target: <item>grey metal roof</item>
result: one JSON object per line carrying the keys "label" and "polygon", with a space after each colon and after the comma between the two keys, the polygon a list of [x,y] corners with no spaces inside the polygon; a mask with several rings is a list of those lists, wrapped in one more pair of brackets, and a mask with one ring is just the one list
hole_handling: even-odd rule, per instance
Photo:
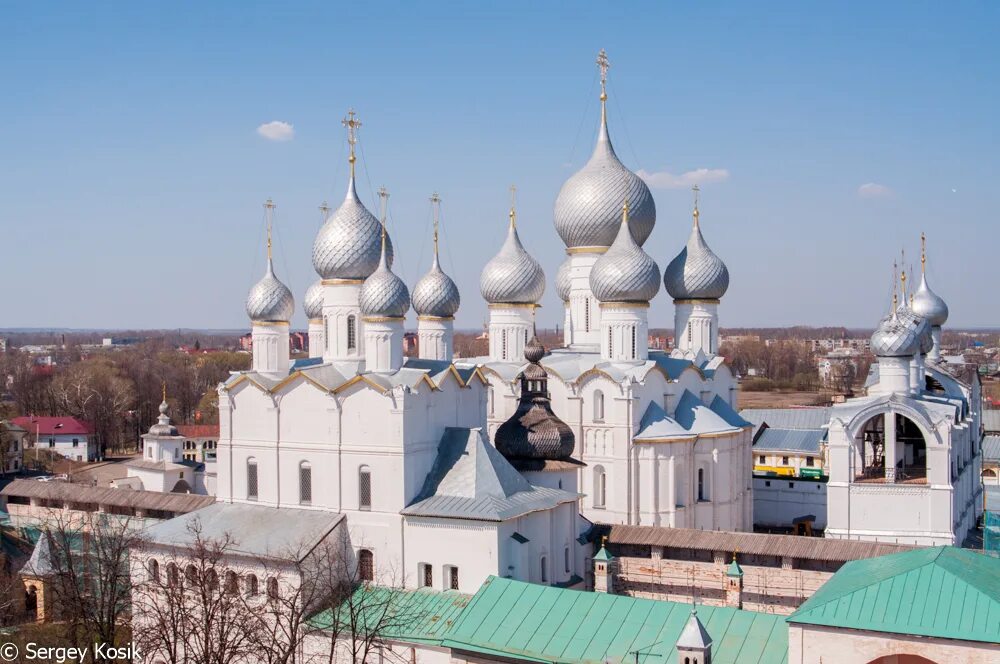
{"label": "grey metal roof", "polygon": [[987,435],[983,437],[982,448],[984,460],[996,462],[1000,462],[1000,435]]}
{"label": "grey metal roof", "polygon": [[188,469],[196,471],[204,470],[204,464],[196,461],[181,459],[176,461],[168,460],[162,460],[156,461],[144,459],[134,459],[123,464],[127,467],[145,470],[163,471],[170,470],[181,470]]}
{"label": "grey metal roof", "polygon": [[817,429],[827,427],[830,419],[830,407],[804,407],[802,408],[776,408],[772,409],[764,408],[757,409],[749,408],[740,410],[740,415],[746,420],[752,423],[756,428],[765,423],[770,427],[782,429]]}
{"label": "grey metal roof", "polygon": [[982,414],[982,419],[985,431],[1000,434],[1000,409],[995,409],[993,410],[984,410]]}
{"label": "grey metal roof", "polygon": [[100,488],[60,481],[41,482],[30,479],[17,479],[0,490],[0,495],[52,500],[75,503],[89,503],[112,506],[164,511],[177,513],[193,511],[214,503],[216,497],[190,494],[167,493],[120,488]]}
{"label": "grey metal roof", "polygon": [[274,273],[272,260],[268,258],[265,276],[251,288],[246,301],[246,313],[251,320],[257,322],[280,321],[289,321],[294,313],[294,297],[286,285],[278,279]]}
{"label": "grey metal roof", "polygon": [[675,299],[681,300],[692,299],[719,299],[727,292],[730,277],[727,266],[708,246],[703,237],[698,220],[698,213],[696,208],[692,230],[685,248],[670,262],[664,271],[663,279],[666,290]]}
{"label": "grey metal roof", "polygon": [[685,390],[677,405],[674,417],[670,417],[660,404],[654,401],[650,402],[640,421],[639,431],[635,436],[636,441],[653,441],[674,438],[687,438],[708,433],[717,433],[737,430],[751,425],[732,409],[726,401],[717,395],[708,407],[690,391]]}
{"label": "grey metal roof", "polygon": [[343,514],[328,511],[297,509],[284,507],[280,509],[270,506],[220,502],[182,516],[155,524],[144,531],[152,544],[182,548],[194,544],[196,536],[193,526],[197,525],[202,541],[218,541],[228,535],[234,539],[229,551],[252,556],[286,560],[301,560],[344,520]]}
{"label": "grey metal roof", "polygon": [[55,556],[50,533],[47,531],[42,531],[35,545],[31,555],[21,570],[21,574],[37,577],[54,576],[57,572],[53,560]]}
{"label": "grey metal roof", "polygon": [[489,521],[503,521],[532,512],[551,508],[563,503],[578,500],[579,494],[532,485],[486,440],[481,428],[454,428],[448,427],[442,437],[434,463],[421,491],[413,502],[403,510],[402,514],[410,516],[428,516]]}
{"label": "grey metal roof", "polygon": [[827,433],[826,429],[802,429],[796,430],[788,429],[766,428],[759,435],[753,446],[755,452],[767,450],[772,451],[809,452],[817,454],[820,452],[820,446]]}

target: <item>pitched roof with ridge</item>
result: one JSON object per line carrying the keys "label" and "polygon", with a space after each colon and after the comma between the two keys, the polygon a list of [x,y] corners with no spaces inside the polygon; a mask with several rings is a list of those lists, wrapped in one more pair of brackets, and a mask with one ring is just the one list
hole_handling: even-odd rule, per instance
{"label": "pitched roof with ridge", "polygon": [[782,429],[818,429],[828,426],[830,415],[830,407],[800,407],[798,408],[748,408],[740,410],[740,415],[754,425],[755,429],[765,422],[770,427]]}
{"label": "pitched roof with ridge", "polygon": [[[443,644],[451,649],[522,661],[597,664],[606,662],[630,664],[671,664],[676,661],[675,648],[691,615],[691,606],[686,604],[550,587],[490,576],[444,637]],[[712,641],[712,661],[721,663],[750,664],[782,663],[787,661],[788,635],[783,616],[751,612],[727,607],[698,606],[698,616]]]}
{"label": "pitched roof with ridge", "polygon": [[983,458],[987,461],[997,462],[1000,461],[1000,435],[986,435],[983,439],[982,446]]}
{"label": "pitched roof with ridge", "polygon": [[94,433],[93,425],[89,422],[74,417],[64,416],[21,416],[10,420],[15,424],[32,433],[36,432],[40,435],[88,435]]}
{"label": "pitched roof with ridge", "polygon": [[442,437],[434,463],[420,493],[412,503],[402,510],[402,514],[410,516],[428,516],[489,521],[503,521],[532,512],[551,508],[560,504],[577,500],[580,494],[530,484],[497,449],[487,442],[481,429],[448,427]]}
{"label": "pitched roof with ridge", "polygon": [[797,610],[788,618],[788,622],[881,632],[993,643],[1000,642],[1000,560],[974,551],[947,546],[914,549],[903,553],[847,563]]}
{"label": "pitched roof with ridge", "polygon": [[983,424],[985,431],[1000,434],[1000,409],[986,409],[982,414]]}
{"label": "pitched roof with ridge", "polygon": [[821,444],[828,432],[824,429],[781,429],[768,427],[761,431],[753,445],[754,451],[786,451],[819,453]]}

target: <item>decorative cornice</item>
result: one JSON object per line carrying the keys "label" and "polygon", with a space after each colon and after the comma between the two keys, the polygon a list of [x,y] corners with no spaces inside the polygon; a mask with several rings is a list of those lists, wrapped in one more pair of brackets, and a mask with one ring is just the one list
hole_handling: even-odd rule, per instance
{"label": "decorative cornice", "polygon": [[287,321],[252,321],[252,327],[289,327],[290,323]]}
{"label": "decorative cornice", "polygon": [[325,286],[340,285],[359,285],[363,283],[364,279],[335,278],[334,278],[329,279],[323,279],[321,283]]}
{"label": "decorative cornice", "polygon": [[613,302],[600,302],[598,306],[602,309],[607,308],[622,307],[641,308],[645,309],[650,307],[650,302],[638,301],[633,302],[627,301],[619,301]]}
{"label": "decorative cornice", "polygon": [[405,317],[377,317],[373,316],[371,317],[363,316],[362,320],[367,323],[394,322],[405,322]]}
{"label": "decorative cornice", "polygon": [[417,318],[418,321],[454,321],[454,316],[440,316],[422,315],[418,315]]}
{"label": "decorative cornice", "polygon": [[676,299],[672,301],[675,305],[680,304],[720,304],[720,299]]}
{"label": "decorative cornice", "polygon": [[542,305],[535,303],[493,303],[488,305],[488,309],[513,309],[528,308],[532,309],[541,308]]}
{"label": "decorative cornice", "polygon": [[584,254],[605,254],[610,247],[602,246],[581,246],[579,247],[570,247],[565,250],[567,255]]}

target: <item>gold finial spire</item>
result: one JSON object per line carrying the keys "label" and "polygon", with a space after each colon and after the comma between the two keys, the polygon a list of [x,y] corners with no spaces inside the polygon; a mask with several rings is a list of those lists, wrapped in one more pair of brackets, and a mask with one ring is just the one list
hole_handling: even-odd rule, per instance
{"label": "gold finial spire", "polygon": [[318,209],[320,210],[323,223],[328,219],[329,213],[331,209],[325,199],[321,205]]}
{"label": "gold finial spire", "polygon": [[925,274],[926,256],[926,236],[922,231],[921,236],[921,272],[923,276]]}
{"label": "gold finial spire", "polygon": [[264,205],[266,211],[267,225],[267,257],[269,261],[272,259],[272,235],[273,213],[274,208],[276,207],[271,198],[268,198]]}
{"label": "gold finial spire", "polygon": [[430,201],[432,205],[433,217],[433,244],[434,256],[436,260],[438,255],[439,235],[439,214],[441,199],[439,195],[435,192],[430,196]]}
{"label": "gold finial spire", "polygon": [[626,197],[623,203],[622,212],[622,223],[627,225],[628,221],[628,215],[630,210],[629,201]]}
{"label": "gold finial spire", "polygon": [[898,273],[898,264],[895,260],[893,263],[892,300],[892,304],[890,312],[894,317],[897,307],[898,303],[898,299],[896,287],[896,280]]}
{"label": "gold finial spire", "polygon": [[357,131],[362,125],[353,109],[349,109],[347,116],[342,121],[342,125],[348,129],[348,140],[350,147],[349,161],[351,169],[351,175],[353,179],[355,172],[355,163],[356,159],[355,152],[355,145],[357,142]]}
{"label": "gold finial spire", "polygon": [[165,404],[166,400],[166,385],[165,380],[161,382],[162,390],[162,400]]}
{"label": "gold finial spire", "polygon": [[699,196],[700,188],[698,184],[696,184],[691,188],[694,193],[694,201],[693,216],[694,226],[697,227],[699,226]]}
{"label": "gold finial spire", "polygon": [[510,187],[511,205],[509,215],[509,223],[511,228],[516,228],[516,187],[513,183]]}
{"label": "gold finial spire", "polygon": [[900,277],[901,287],[901,296],[904,303],[906,302],[907,294],[906,284],[907,278],[905,267],[901,271]]}
{"label": "gold finial spire", "polygon": [[387,202],[389,195],[387,189],[383,186],[381,186],[378,191],[378,195],[381,200],[381,238],[382,252],[384,257],[386,242],[386,229],[387,207]]}

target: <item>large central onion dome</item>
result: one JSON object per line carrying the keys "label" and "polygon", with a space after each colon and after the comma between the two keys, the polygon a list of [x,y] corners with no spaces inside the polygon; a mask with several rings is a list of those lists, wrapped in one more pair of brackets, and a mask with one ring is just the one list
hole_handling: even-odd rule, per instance
{"label": "large central onion dome", "polygon": [[517,233],[514,210],[510,214],[510,222],[507,237],[499,253],[487,263],[481,275],[480,286],[482,296],[490,304],[533,304],[538,302],[544,293],[545,285],[544,273],[539,263],[524,249]]}
{"label": "large central onion dome", "polygon": [[629,204],[625,202],[618,234],[610,248],[595,262],[589,277],[591,291],[600,302],[640,302],[647,303],[658,293],[660,282],[660,274],[656,262],[638,245],[630,231],[631,222]]}
{"label": "large central onion dome", "polygon": [[322,280],[317,280],[308,288],[305,294],[303,306],[306,317],[311,321],[323,318],[323,306],[324,304]]}
{"label": "large central onion dome", "polygon": [[407,287],[403,281],[391,271],[387,257],[387,247],[388,239],[383,230],[383,239],[379,262],[374,272],[365,280],[360,289],[359,296],[359,307],[363,316],[371,318],[404,318],[410,306],[410,295]]}
{"label": "large central onion dome", "polygon": [[246,311],[249,318],[254,322],[289,322],[294,312],[294,298],[290,290],[274,275],[273,262],[269,256],[265,276],[251,288],[246,301]]}
{"label": "large central onion dome", "polygon": [[[340,207],[334,211],[320,229],[314,241],[312,259],[314,268],[323,279],[345,279],[356,280],[365,279],[374,272],[379,262],[381,242],[381,225],[374,215],[363,205],[357,195],[354,176],[352,171],[346,196]],[[387,239],[387,250],[388,266],[392,265],[393,252],[391,242]]]}
{"label": "large central onion dome", "polygon": [[554,219],[556,229],[567,248],[594,247],[609,247],[618,233],[621,200],[629,200],[632,206],[631,219],[631,231],[637,243],[641,246],[650,235],[655,224],[656,213],[654,200],[645,182],[621,163],[616,154],[609,137],[604,103],[602,100],[602,117],[597,144],[588,163],[564,183],[555,203]]}
{"label": "large central onion dome", "polygon": [[449,318],[454,316],[460,305],[460,295],[457,285],[440,267],[436,249],[430,271],[419,280],[413,289],[412,298],[413,307],[418,316]]}
{"label": "large central onion dome", "polygon": [[521,394],[517,410],[510,418],[498,427],[494,439],[496,448],[520,470],[543,469],[545,461],[569,461],[575,446],[575,437],[571,428],[553,413],[547,388],[547,373],[540,363],[545,350],[534,335],[525,348],[525,357],[529,363],[518,377],[521,384]]}
{"label": "large central onion dome", "polygon": [[915,327],[899,317],[898,310],[894,309],[891,315],[883,319],[872,335],[870,342],[872,353],[879,357],[912,357],[920,351],[920,341]]}
{"label": "large central onion dome", "polygon": [[699,221],[699,214],[697,206],[694,211],[694,224],[686,246],[668,265],[664,272],[663,280],[667,292],[676,300],[720,299],[728,289],[729,281],[729,274],[727,266],[707,245],[701,231]]}

